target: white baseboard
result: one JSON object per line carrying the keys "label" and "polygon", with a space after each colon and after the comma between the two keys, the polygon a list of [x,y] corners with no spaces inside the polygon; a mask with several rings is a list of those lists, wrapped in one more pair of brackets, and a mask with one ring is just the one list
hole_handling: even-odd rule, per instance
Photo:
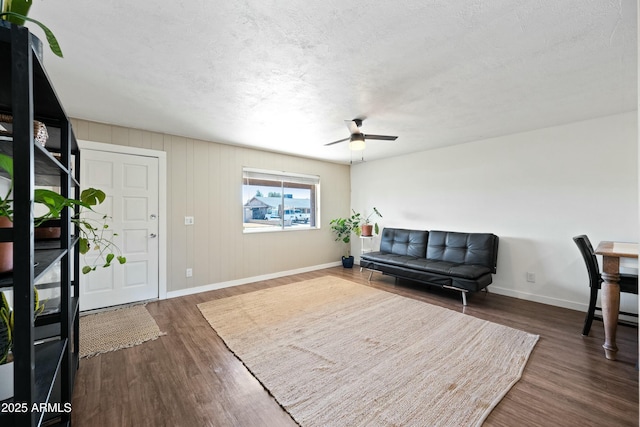
{"label": "white baseboard", "polygon": [[[492,286],[488,288],[490,293],[492,292],[496,294],[507,296],[540,303],[574,310],[586,313],[588,309],[588,304],[581,303],[542,296],[496,287]],[[618,318],[633,323],[639,322],[637,318],[620,314]],[[630,312],[635,312],[632,308]]]}
{"label": "white baseboard", "polygon": [[284,271],[263,275],[250,277],[228,281],[211,284],[173,291],[168,291],[166,295],[166,299],[189,295],[236,286],[242,285],[259,281],[268,280],[292,275],[329,268],[342,265],[341,261],[302,268],[299,269]]}
{"label": "white baseboard", "polygon": [[492,286],[487,289],[491,293],[512,297],[554,306],[585,312],[587,311],[588,305],[560,299],[537,295],[519,291]]}

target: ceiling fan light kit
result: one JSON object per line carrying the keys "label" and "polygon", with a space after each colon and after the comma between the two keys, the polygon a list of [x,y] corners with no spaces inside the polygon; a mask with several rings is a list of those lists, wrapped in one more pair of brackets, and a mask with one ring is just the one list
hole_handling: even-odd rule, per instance
{"label": "ceiling fan light kit", "polygon": [[365,139],[363,135],[361,134],[353,134],[350,138],[349,147],[351,151],[361,151],[365,149],[366,147]]}

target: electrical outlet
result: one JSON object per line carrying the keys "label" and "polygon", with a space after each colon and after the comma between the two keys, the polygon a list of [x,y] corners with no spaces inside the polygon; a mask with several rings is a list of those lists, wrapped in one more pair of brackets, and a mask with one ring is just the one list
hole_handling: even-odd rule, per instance
{"label": "electrical outlet", "polygon": [[527,272],[526,274],[526,278],[527,282],[535,283],[535,273],[531,272]]}
{"label": "electrical outlet", "polygon": [[191,277],[193,276],[193,272],[192,268],[187,268],[186,271],[186,277]]}
{"label": "electrical outlet", "polygon": [[184,224],[187,225],[194,225],[194,217],[192,216],[185,216]]}

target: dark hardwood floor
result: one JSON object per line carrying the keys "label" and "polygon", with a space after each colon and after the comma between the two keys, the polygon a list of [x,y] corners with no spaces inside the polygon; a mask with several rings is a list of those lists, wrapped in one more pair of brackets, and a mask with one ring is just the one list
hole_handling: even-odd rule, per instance
{"label": "dark hardwood floor", "polygon": [[[73,426],[186,426],[293,426],[297,425],[229,350],[201,315],[196,304],[210,300],[327,275],[335,275],[367,286],[368,273],[336,267],[328,269],[178,298],[150,303],[146,306],[166,336],[139,346],[81,360],[72,405]],[[462,308],[460,294],[401,281],[397,285],[393,278],[375,273],[370,286],[382,289],[540,335],[522,378],[502,400],[485,422],[484,426],[638,426],[638,329],[618,327],[618,361],[606,361],[601,345],[604,340],[603,323],[595,321],[589,338],[581,336],[583,313],[488,293],[470,295],[468,307]]]}

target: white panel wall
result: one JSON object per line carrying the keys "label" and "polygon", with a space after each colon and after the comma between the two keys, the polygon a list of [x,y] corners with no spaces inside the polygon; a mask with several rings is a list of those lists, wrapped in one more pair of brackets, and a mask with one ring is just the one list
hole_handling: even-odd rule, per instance
{"label": "white panel wall", "polygon": [[[404,156],[354,165],[351,172],[352,205],[356,210],[370,212],[375,205],[385,217],[380,224],[395,227],[495,233],[500,237],[498,265],[490,291],[564,307],[586,310],[588,293],[586,269],[571,237],[586,233],[595,245],[601,240],[638,241],[638,148],[637,113],[629,113],[486,140]],[[622,310],[637,312],[637,298],[623,295]],[[536,273],[536,283],[526,282],[526,272]],[[359,242],[354,242],[353,253],[359,254]]]}
{"label": "white panel wall", "polygon": [[[189,293],[189,289],[208,287],[212,285],[242,283],[253,278],[276,276],[284,272],[302,270],[339,262],[344,248],[335,239],[328,226],[329,219],[348,215],[350,199],[350,174],[348,166],[233,146],[73,119],[74,131],[78,139],[159,150],[167,152],[168,245],[167,288],[169,294]],[[242,234],[242,166],[281,171],[320,175],[321,179],[321,229],[313,230]],[[184,226],[184,216],[194,216],[194,226]],[[193,268],[193,277],[185,278],[186,268]]]}

